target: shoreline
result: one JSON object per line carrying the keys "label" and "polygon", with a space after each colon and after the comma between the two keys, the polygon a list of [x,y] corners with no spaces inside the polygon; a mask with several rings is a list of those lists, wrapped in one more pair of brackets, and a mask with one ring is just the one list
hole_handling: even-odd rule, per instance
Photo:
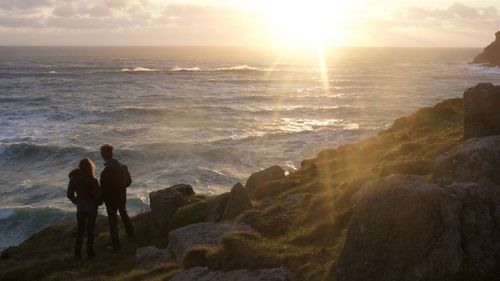
{"label": "shoreline", "polygon": [[[236,217],[235,222],[247,224],[263,236],[257,240],[264,246],[275,241],[288,241],[284,245],[299,243],[293,247],[310,247],[319,242],[332,255],[338,255],[347,234],[339,229],[345,229],[352,214],[347,199],[366,182],[379,177],[403,172],[424,175],[432,171],[432,159],[459,143],[463,128],[462,121],[462,99],[457,98],[444,101],[432,107],[421,109],[409,116],[397,119],[390,128],[360,141],[321,151],[315,158],[303,160],[300,168],[272,185],[249,194],[253,206]],[[6,262],[15,262],[16,256],[20,257],[29,252],[46,252],[36,241],[46,240],[55,231],[64,233],[63,243],[51,252],[61,252],[64,257],[71,252],[66,249],[72,242],[69,230],[73,228],[73,223],[62,223],[47,228],[29,238],[18,246],[5,250],[13,257]],[[165,231],[204,221],[208,208],[223,195],[214,196],[196,195],[188,203],[173,213]],[[135,252],[140,246],[155,245],[161,248],[168,246],[161,229],[150,228],[156,224],[151,211],[133,217],[140,239],[128,245],[123,258],[127,260],[134,259]],[[100,249],[108,238],[105,219],[103,217],[98,224],[96,247],[101,260],[111,258]],[[299,274],[305,278],[317,277],[330,271],[330,263],[324,263],[310,268]],[[282,263],[280,255],[298,254],[297,261],[303,260],[300,251],[296,253],[283,252],[277,256],[260,257],[254,260],[277,265]],[[239,246],[233,250],[239,251],[246,248],[246,238],[235,238]],[[326,228],[322,220],[326,214],[319,215],[327,210],[333,224]],[[418,143],[429,138],[433,139],[434,146],[429,152],[424,144]],[[334,159],[344,159],[347,170],[337,165]],[[331,241],[328,237],[332,227],[339,237]],[[179,267],[166,266],[165,271],[179,273]],[[244,267],[244,263],[238,265],[238,258],[228,268]],[[426,129],[419,135],[414,135],[412,131]],[[124,270],[132,272],[136,271],[134,267]],[[0,273],[5,270],[0,262]],[[255,254],[260,255],[265,253],[248,253],[251,256]],[[372,151],[368,155],[364,151]],[[281,249],[280,243],[275,245]],[[291,226],[297,227],[297,232]],[[207,252],[202,255],[212,255]],[[323,171],[330,171],[326,175]],[[383,160],[379,163],[378,157]],[[318,261],[316,256],[313,260]]]}

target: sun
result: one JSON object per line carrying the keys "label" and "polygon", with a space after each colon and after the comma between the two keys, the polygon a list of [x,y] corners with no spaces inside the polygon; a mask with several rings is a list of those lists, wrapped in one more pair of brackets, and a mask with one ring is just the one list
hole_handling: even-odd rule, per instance
{"label": "sun", "polygon": [[291,0],[287,1],[271,0],[257,2],[265,17],[269,29],[277,43],[292,48],[314,48],[323,47],[329,44],[335,44],[341,42],[343,38],[342,26],[350,15],[349,9],[352,5],[353,1],[325,0]]}

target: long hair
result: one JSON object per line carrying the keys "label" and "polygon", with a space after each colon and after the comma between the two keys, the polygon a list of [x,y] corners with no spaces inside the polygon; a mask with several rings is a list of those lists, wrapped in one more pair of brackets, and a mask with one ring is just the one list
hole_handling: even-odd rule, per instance
{"label": "long hair", "polygon": [[83,158],[79,163],[79,167],[84,177],[90,179],[95,179],[95,165],[93,162],[93,161],[88,158]]}

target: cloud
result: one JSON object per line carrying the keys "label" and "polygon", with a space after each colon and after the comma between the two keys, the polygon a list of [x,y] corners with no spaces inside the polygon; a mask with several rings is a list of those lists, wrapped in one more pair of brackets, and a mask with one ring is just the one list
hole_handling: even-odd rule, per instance
{"label": "cloud", "polygon": [[475,30],[498,28],[500,23],[500,15],[498,11],[495,7],[476,7],[468,6],[458,2],[456,2],[446,9],[428,9],[416,7],[409,8],[402,12],[401,17],[405,23],[413,25],[417,27],[421,26],[426,27],[432,26],[445,29],[451,30],[455,29],[456,31]]}
{"label": "cloud", "polygon": [[32,40],[38,40],[38,34],[43,33],[45,39],[58,38],[54,44],[59,44],[62,36],[66,36],[68,44],[78,44],[82,38],[94,38],[84,42],[95,42],[92,44],[113,44],[111,37],[118,44],[178,44],[244,44],[256,40],[254,29],[256,25],[254,17],[251,13],[227,6],[184,4],[161,4],[162,2],[146,0],[98,0],[80,1],[76,0],[54,1],[31,0],[32,4],[23,6],[24,11],[31,11],[25,15],[20,12],[19,7],[13,7],[13,2],[0,8],[0,37],[4,37],[3,43],[19,39],[20,34],[33,33]]}
{"label": "cloud", "polygon": [[20,10],[31,10],[50,6],[54,3],[53,2],[52,0],[4,0],[0,1],[0,9],[3,10],[11,11]]}
{"label": "cloud", "polygon": [[[97,44],[131,44],[135,42],[132,34],[145,44],[245,44],[251,42],[261,42],[272,41],[272,34],[268,34],[269,27],[264,26],[265,22],[255,11],[243,10],[236,7],[211,4],[182,4],[173,4],[167,1],[146,0],[0,0],[0,43],[11,42],[26,37],[22,42],[29,42],[41,34],[46,38],[57,38],[56,43],[66,42],[75,45],[80,39]],[[500,12],[494,7],[475,7],[456,2],[442,9],[413,6],[391,11],[396,7],[388,0],[365,0],[370,4],[355,12],[350,20],[338,28],[342,28],[352,35],[347,44],[362,45],[444,45],[448,44],[463,45],[486,42],[491,39],[492,34],[500,27]],[[383,10],[383,13],[374,13],[375,9]]]}
{"label": "cloud", "polygon": [[361,44],[376,45],[421,46],[439,46],[476,47],[483,46],[491,41],[495,32],[500,28],[500,12],[494,7],[474,7],[459,2],[455,2],[444,8],[432,8],[417,6],[407,6],[383,15],[372,15],[362,18],[357,22],[353,23],[348,27],[361,33],[365,38]]}
{"label": "cloud", "polygon": [[[160,27],[176,26],[186,28],[197,26],[206,31],[212,28],[216,30],[233,26],[239,26],[246,21],[242,11],[224,6],[212,6],[172,4],[163,6],[158,9],[158,5],[147,0],[135,0],[129,1],[107,0],[78,1],[74,0],[60,1],[41,0],[15,1],[8,0],[0,5],[0,27],[14,27],[31,29],[52,28],[73,30],[78,29],[84,30],[89,29],[136,28],[140,27],[144,29]],[[20,9],[30,12],[24,16]],[[24,5],[18,5],[21,1]]]}
{"label": "cloud", "polygon": [[13,28],[21,28],[27,26],[35,27],[40,26],[40,22],[44,19],[40,16],[24,16],[6,15],[2,15],[4,16],[0,16],[0,26],[2,27]]}

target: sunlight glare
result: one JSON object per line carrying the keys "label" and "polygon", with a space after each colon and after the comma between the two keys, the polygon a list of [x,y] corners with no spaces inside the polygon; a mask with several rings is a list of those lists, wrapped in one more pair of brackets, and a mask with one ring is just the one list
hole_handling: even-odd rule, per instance
{"label": "sunlight glare", "polygon": [[315,49],[325,45],[342,41],[342,35],[341,26],[349,15],[348,14],[352,3],[349,1],[327,0],[310,0],[306,1],[302,0],[282,1],[262,1],[258,0],[259,5],[268,21],[268,25],[272,32],[276,35],[276,39],[290,48],[310,48]]}

